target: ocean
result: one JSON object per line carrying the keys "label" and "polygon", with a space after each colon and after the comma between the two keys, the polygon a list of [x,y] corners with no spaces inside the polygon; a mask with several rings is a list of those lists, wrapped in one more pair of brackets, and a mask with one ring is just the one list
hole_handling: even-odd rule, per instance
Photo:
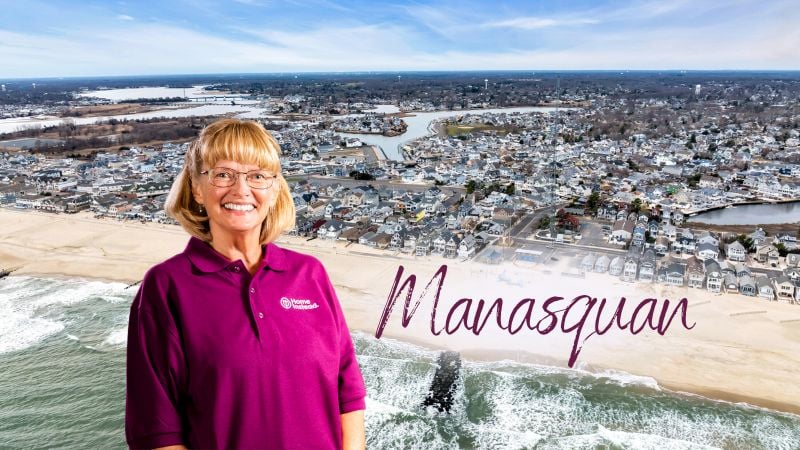
{"label": "ocean", "polygon": [[[800,416],[660,389],[654,379],[617,372],[597,373],[504,361],[494,362],[463,361],[451,411],[445,414],[422,406],[437,367],[438,352],[390,339],[375,340],[370,334],[355,332],[353,337],[368,390],[366,421],[368,449],[454,449],[458,448],[521,449],[800,449]],[[123,284],[96,281],[9,276],[0,283],[0,448],[125,449],[123,426],[125,349],[129,308],[136,289]]]}

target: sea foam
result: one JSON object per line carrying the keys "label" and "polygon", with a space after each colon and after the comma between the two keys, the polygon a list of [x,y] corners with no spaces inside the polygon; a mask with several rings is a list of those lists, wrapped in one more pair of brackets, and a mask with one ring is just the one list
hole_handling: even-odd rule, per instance
{"label": "sea foam", "polygon": [[[70,323],[64,316],[67,309],[93,298],[101,298],[109,302],[117,302],[126,297],[125,284],[75,279],[52,279],[23,276],[11,276],[0,281],[0,317],[4,318],[0,323],[0,354],[23,350],[39,343],[51,336],[63,331]],[[67,338],[80,336],[79,332],[72,330],[67,333]]]}

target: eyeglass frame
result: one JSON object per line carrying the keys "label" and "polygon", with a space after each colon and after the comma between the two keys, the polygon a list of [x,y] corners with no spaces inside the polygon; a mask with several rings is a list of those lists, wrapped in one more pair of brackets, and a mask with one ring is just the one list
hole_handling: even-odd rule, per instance
{"label": "eyeglass frame", "polygon": [[[260,169],[253,170],[245,172],[241,172],[225,167],[217,169],[217,168],[208,169],[199,173],[201,175],[207,175],[211,174],[208,179],[210,184],[215,187],[226,188],[234,187],[241,177],[241,175],[245,175],[245,182],[248,187],[252,189],[266,190],[272,188],[279,175],[273,175],[267,178],[271,179],[270,185],[266,187],[255,187],[251,185],[248,179],[249,174],[256,172],[264,172],[264,170]],[[213,172],[217,170],[229,171],[236,175],[236,178],[230,186],[219,186],[213,183]]]}

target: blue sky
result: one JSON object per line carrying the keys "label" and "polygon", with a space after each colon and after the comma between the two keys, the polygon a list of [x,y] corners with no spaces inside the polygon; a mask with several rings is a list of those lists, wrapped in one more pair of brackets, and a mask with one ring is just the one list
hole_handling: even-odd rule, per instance
{"label": "blue sky", "polygon": [[795,0],[539,1],[423,1],[409,2],[306,0],[283,1],[251,0],[188,1],[0,0],[0,78],[22,77],[264,72],[451,70],[769,69],[800,69],[800,11]]}

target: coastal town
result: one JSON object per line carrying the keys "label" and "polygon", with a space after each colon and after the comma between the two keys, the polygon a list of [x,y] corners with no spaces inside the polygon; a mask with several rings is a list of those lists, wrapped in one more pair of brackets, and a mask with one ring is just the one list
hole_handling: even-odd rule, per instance
{"label": "coastal town", "polygon": [[[507,263],[580,277],[596,272],[634,283],[654,283],[738,294],[760,300],[800,303],[800,248],[797,241],[800,216],[780,226],[754,225],[744,232],[692,221],[700,213],[752,204],[780,204],[800,201],[800,133],[797,109],[768,108],[787,99],[771,86],[755,88],[745,100],[756,106],[743,108],[740,101],[704,94],[699,84],[688,87],[688,96],[627,97],[623,91],[614,96],[580,89],[539,99],[552,107],[546,111],[513,112],[473,109],[496,106],[486,98],[466,101],[429,125],[430,133],[404,142],[395,150],[362,142],[365,135],[400,136],[408,130],[402,114],[443,109],[447,105],[419,99],[386,104],[384,97],[366,103],[336,102],[320,105],[313,96],[290,95],[272,99],[261,121],[282,146],[284,175],[290,183],[297,213],[293,235],[352,249],[367,248],[402,259],[472,260],[487,264]],[[70,214],[82,213],[109,220],[175,223],[162,209],[175,175],[181,170],[188,139],[149,145],[110,145],[90,153],[58,152],[27,130],[0,136],[0,207]],[[32,110],[27,105],[5,109],[6,116]],[[392,159],[386,153],[396,150],[403,157]],[[710,85],[717,93],[732,88]],[[36,144],[51,151],[35,152]],[[92,100],[80,97],[81,106]]]}

